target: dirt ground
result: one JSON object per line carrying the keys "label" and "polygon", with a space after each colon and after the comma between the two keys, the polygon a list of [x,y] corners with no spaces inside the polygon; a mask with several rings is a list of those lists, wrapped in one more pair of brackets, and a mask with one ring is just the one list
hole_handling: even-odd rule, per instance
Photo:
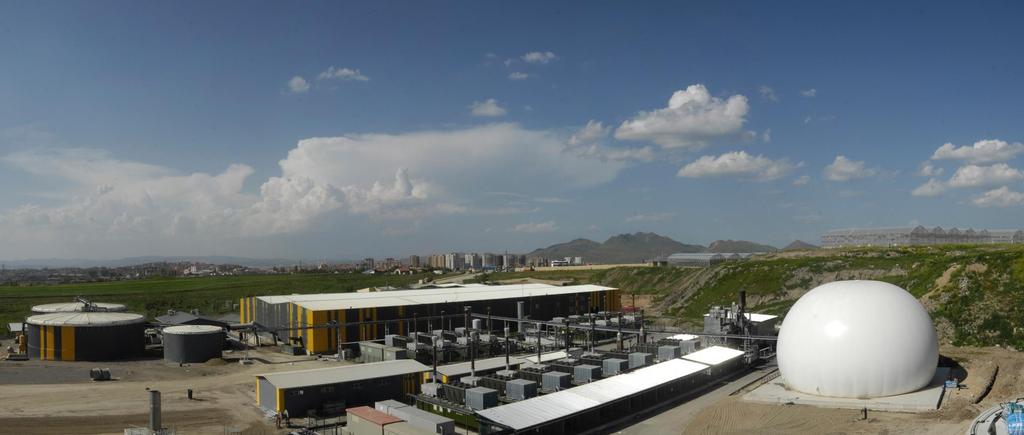
{"label": "dirt ground", "polygon": [[[319,361],[301,357],[292,362],[272,363],[286,358],[270,349],[251,353],[252,357],[264,359],[272,364],[256,362],[249,366],[222,360],[205,364],[194,364],[181,367],[158,360],[93,363],[80,362],[0,361],[0,434],[122,434],[125,427],[146,425],[148,421],[148,388],[162,391],[163,426],[175,429],[178,434],[194,434],[225,433],[228,428],[250,435],[287,433],[275,429],[272,422],[255,404],[255,375],[261,373],[326,367],[343,363]],[[94,367],[110,368],[115,380],[95,383],[88,378],[88,370]],[[195,400],[188,401],[186,391],[193,388]]]}
{"label": "dirt ground", "polygon": [[769,405],[749,403],[741,400],[741,395],[733,395],[702,410],[681,433],[686,434],[884,434],[964,434],[975,416],[992,406],[1024,395],[1024,353],[997,348],[968,348],[942,347],[941,354],[950,358],[963,368],[955,372],[961,376],[963,388],[945,395],[940,408],[934,412],[916,413],[869,412],[868,420],[862,420],[860,411],[821,408],[799,405]]}

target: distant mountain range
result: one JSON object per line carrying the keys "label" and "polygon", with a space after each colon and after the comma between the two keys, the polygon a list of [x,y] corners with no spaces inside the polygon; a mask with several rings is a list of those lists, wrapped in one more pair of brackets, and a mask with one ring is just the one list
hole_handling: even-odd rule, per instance
{"label": "distant mountain range", "polygon": [[253,267],[289,266],[299,263],[295,260],[287,259],[262,259],[226,256],[140,256],[115,259],[102,260],[80,259],[33,259],[6,261],[0,261],[6,267],[11,269],[24,268],[53,268],[76,267],[86,268],[93,267],[120,267],[152,263],[169,262],[167,263],[194,262],[212,264],[230,264]]}
{"label": "distant mountain range", "polygon": [[772,246],[747,241],[737,240],[719,240],[711,243],[705,251],[715,253],[748,253],[773,252],[779,250]]}
{"label": "distant mountain range", "polygon": [[685,244],[654,233],[637,232],[633,234],[622,234],[611,237],[602,244],[588,239],[576,239],[569,242],[557,244],[530,252],[527,257],[542,257],[550,259],[558,259],[566,257],[582,257],[586,263],[637,263],[654,258],[667,256],[676,253],[721,252],[766,252],[777,251],[774,247],[746,241],[721,240],[714,242],[707,247],[701,245]]}
{"label": "distant mountain range", "polygon": [[784,251],[790,251],[813,250],[820,249],[819,246],[808,243],[801,240],[796,240],[782,249]]}

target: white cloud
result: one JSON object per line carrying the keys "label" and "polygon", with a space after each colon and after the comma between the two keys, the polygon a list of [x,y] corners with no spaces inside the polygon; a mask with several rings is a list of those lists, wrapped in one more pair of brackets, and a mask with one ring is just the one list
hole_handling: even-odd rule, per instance
{"label": "white cloud", "polygon": [[622,140],[649,140],[666,148],[680,148],[699,149],[708,145],[716,139],[740,134],[749,108],[747,98],[741,95],[734,95],[724,100],[711,96],[707,89],[700,83],[675,92],[669,100],[667,107],[649,112],[641,112],[632,119],[623,122],[615,132],[615,138]]}
{"label": "white cloud", "polygon": [[773,88],[765,85],[759,86],[758,92],[763,99],[770,101],[777,102],[778,98]]}
{"label": "white cloud", "polygon": [[808,98],[812,98],[816,96],[817,95],[817,91],[814,87],[809,89],[801,90],[800,92],[801,96]]}
{"label": "white cloud", "polygon": [[505,108],[501,107],[495,98],[490,98],[483,101],[474,101],[469,107],[472,115],[480,117],[499,117],[505,115],[507,112]]}
{"label": "white cloud", "polygon": [[935,177],[940,176],[944,173],[944,169],[940,167],[934,165],[930,162],[925,161],[921,164],[917,173],[917,175],[924,177]]}
{"label": "white cloud", "polygon": [[330,79],[346,81],[368,81],[371,79],[364,74],[363,75],[359,69],[341,68],[337,68],[331,65],[328,69],[320,73],[317,78],[320,80],[332,80]]}
{"label": "white cloud", "polygon": [[957,147],[951,143],[947,143],[936,149],[931,158],[934,160],[962,160],[972,163],[983,163],[1004,162],[1012,159],[1019,154],[1024,153],[1024,144],[1018,143],[1010,143],[1000,140],[981,140],[970,146],[965,146]]}
{"label": "white cloud", "polygon": [[677,173],[678,177],[699,178],[703,177],[734,176],[761,181],[768,181],[777,179],[786,175],[800,165],[791,163],[788,159],[779,159],[775,160],[762,156],[754,156],[742,151],[735,151],[716,156],[705,155],[683,167]]}
{"label": "white cloud", "polygon": [[979,207],[1008,207],[1024,205],[1024,193],[1013,191],[1006,186],[988,191],[977,197],[972,200],[973,204]]}
{"label": "white cloud", "polygon": [[602,122],[590,120],[587,124],[571,136],[568,142],[571,145],[583,145],[602,140],[609,135],[611,128],[609,127],[605,127]]}
{"label": "white cloud", "polygon": [[290,92],[295,93],[304,93],[309,91],[310,87],[309,83],[301,76],[296,75],[289,80],[287,84]]}
{"label": "white cloud", "polygon": [[518,224],[508,230],[512,232],[533,233],[552,232],[557,230],[558,228],[554,221],[547,221],[543,222],[531,222]]}
{"label": "white cloud", "polygon": [[531,76],[527,73],[521,72],[513,72],[508,75],[508,79],[513,80],[524,80],[529,78]]}
{"label": "white cloud", "polygon": [[582,157],[589,157],[619,161],[643,161],[648,162],[654,160],[654,152],[650,147],[632,148],[610,147],[604,143],[612,128],[604,126],[600,121],[591,120],[583,127],[571,136],[567,142],[566,150]]}
{"label": "white cloud", "polygon": [[541,51],[532,51],[534,52],[529,52],[521,56],[521,58],[524,62],[534,64],[546,64],[558,58],[553,52],[549,51],[539,52]]}
{"label": "white cloud", "polygon": [[808,184],[810,181],[810,176],[806,175],[802,175],[794,180],[793,180],[792,184],[795,186],[799,186]]}
{"label": "white cloud", "polygon": [[769,127],[769,129],[764,130],[761,135],[761,138],[762,142],[766,143],[770,143],[772,138],[772,131]]}
{"label": "white cloud", "polygon": [[555,185],[566,188],[591,187],[611,181],[625,167],[623,163],[582,156],[565,150],[565,138],[548,131],[528,130],[511,123],[495,123],[465,129],[411,132],[399,134],[364,134],[303,139],[280,164],[286,176],[304,176],[336,186],[363,185],[386,174],[395,174],[399,168],[408,168],[409,174],[429,175],[428,181],[439,190],[460,197],[479,192],[508,191],[510,178],[516,179],[514,186],[525,191],[550,191]]}
{"label": "white cloud", "polygon": [[973,187],[997,185],[1017,181],[1024,179],[1024,175],[1018,170],[1009,166],[1003,162],[989,166],[968,165],[960,168],[955,172],[948,182],[948,186],[957,188],[968,187]]}
{"label": "white cloud", "polygon": [[655,213],[640,213],[629,216],[624,221],[630,223],[635,222],[652,222],[663,221],[672,218],[677,214],[670,212],[657,212]]}
{"label": "white cloud", "polygon": [[842,155],[838,155],[831,164],[827,165],[823,172],[824,176],[829,180],[842,182],[862,178],[869,178],[878,174],[878,170],[873,168],[868,168],[865,162],[852,160]]}
{"label": "white cloud", "polygon": [[939,180],[931,177],[928,182],[914,189],[911,193],[913,196],[926,197],[930,197],[937,196],[945,192],[946,188],[945,184]]}
{"label": "white cloud", "polygon": [[538,202],[556,202],[558,192],[600,185],[614,179],[627,163],[611,159],[583,156],[565,150],[566,137],[552,132],[527,130],[513,124],[493,124],[464,129],[393,134],[370,134],[302,139],[279,163],[280,173],[263,180],[254,193],[243,190],[254,170],[246,165],[231,165],[219,173],[183,173],[166,167],[116,159],[104,151],[84,149],[53,149],[46,151],[21,151],[0,158],[0,163],[27,176],[67,183],[54,205],[26,204],[0,212],[0,254],[14,256],[43,255],[47,256],[86,255],[102,247],[105,256],[146,254],[155,244],[168,250],[193,251],[198,244],[243,243],[237,241],[305,231],[330,216],[338,220],[350,216],[370,216],[385,223],[391,220],[409,221],[458,213],[483,213],[481,192],[516,189],[523,193],[547,192]]}

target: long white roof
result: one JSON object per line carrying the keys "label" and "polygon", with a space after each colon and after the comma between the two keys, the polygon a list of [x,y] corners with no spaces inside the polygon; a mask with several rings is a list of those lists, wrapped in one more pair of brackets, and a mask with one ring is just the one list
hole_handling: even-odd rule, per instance
{"label": "long white roof", "polygon": [[282,389],[324,385],[416,373],[427,372],[431,368],[414,360],[406,359],[397,360],[306,370],[280,372],[257,375],[257,377],[264,378],[277,388]]}
{"label": "long white roof", "polygon": [[736,358],[742,356],[745,352],[735,349],[718,346],[713,346],[683,356],[682,358],[688,360],[712,366],[718,365]]}
{"label": "long white roof", "polygon": [[522,430],[573,415],[650,389],[658,386],[705,370],[709,365],[682,359],[674,359],[619,375],[542,396],[488,409],[477,411],[477,415],[514,430]]}
{"label": "long white roof", "polygon": [[360,293],[342,293],[277,296],[264,296],[259,299],[272,304],[291,302],[306,309],[317,311],[326,310],[352,309],[442,303],[457,303],[501,299],[581,293],[614,290],[614,288],[594,285],[556,286],[545,284],[517,284],[513,285],[459,287]]}

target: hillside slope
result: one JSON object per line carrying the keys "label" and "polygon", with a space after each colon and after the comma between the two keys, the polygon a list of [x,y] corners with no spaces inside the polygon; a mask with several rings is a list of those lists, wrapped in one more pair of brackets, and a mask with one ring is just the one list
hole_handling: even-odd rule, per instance
{"label": "hillside slope", "polygon": [[663,292],[657,304],[661,310],[695,324],[711,305],[724,305],[734,301],[739,290],[747,290],[749,308],[762,312],[782,314],[805,292],[825,282],[853,279],[872,279],[890,282],[906,289],[922,301],[932,315],[942,341],[959,345],[1004,345],[1024,349],[1024,311],[1019,308],[1024,305],[1024,248],[1005,246],[945,246],[878,250],[824,251],[772,254],[745,262],[722,264],[693,274],[689,280]]}

